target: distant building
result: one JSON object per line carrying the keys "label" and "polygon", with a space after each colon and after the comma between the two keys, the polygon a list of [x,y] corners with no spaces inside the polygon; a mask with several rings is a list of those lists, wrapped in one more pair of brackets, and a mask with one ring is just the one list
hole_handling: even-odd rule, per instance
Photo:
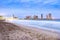
{"label": "distant building", "polygon": [[15,17],[14,13],[12,16],[14,18],[18,18],[16,17]]}
{"label": "distant building", "polygon": [[30,20],[31,18],[31,16],[26,16],[26,18],[24,19]]}
{"label": "distant building", "polygon": [[41,21],[43,18],[43,14],[41,14]]}
{"label": "distant building", "polygon": [[46,19],[51,20],[52,18],[52,16],[50,12],[47,16],[46,14]]}
{"label": "distant building", "polygon": [[46,17],[47,21],[49,18],[47,14]]}
{"label": "distant building", "polygon": [[34,20],[38,20],[38,16],[34,15],[33,18]]}
{"label": "distant building", "polygon": [[13,19],[18,19],[18,17],[16,17],[13,13]]}
{"label": "distant building", "polygon": [[49,19],[52,19],[52,16],[50,12],[49,15]]}

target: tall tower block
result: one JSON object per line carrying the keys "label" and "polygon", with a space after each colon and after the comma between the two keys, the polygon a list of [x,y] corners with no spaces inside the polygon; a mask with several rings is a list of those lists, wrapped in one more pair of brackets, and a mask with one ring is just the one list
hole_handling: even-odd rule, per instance
{"label": "tall tower block", "polygon": [[49,13],[49,14],[49,18],[51,21],[52,17],[51,13]]}
{"label": "tall tower block", "polygon": [[43,18],[43,14],[41,14],[41,21]]}

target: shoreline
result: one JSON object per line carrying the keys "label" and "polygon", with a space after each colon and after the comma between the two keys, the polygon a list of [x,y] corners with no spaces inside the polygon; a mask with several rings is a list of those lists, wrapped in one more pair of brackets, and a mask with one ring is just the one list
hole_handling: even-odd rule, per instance
{"label": "shoreline", "polygon": [[46,31],[58,34],[60,35],[60,33],[55,31],[54,31],[50,30],[52,31],[43,29],[40,28],[37,28],[32,26],[22,25],[20,23],[20,25],[13,23],[14,24],[18,26],[21,26],[25,28],[34,29]]}
{"label": "shoreline", "polygon": [[[38,28],[28,26],[24,25],[17,25],[23,28],[27,28],[26,29],[35,31],[40,32],[41,31],[43,33],[47,34],[47,32],[50,36],[52,34],[53,35],[57,35],[57,36],[60,40],[60,33],[54,31],[46,30]],[[51,33],[51,34],[50,35],[50,33]]]}
{"label": "shoreline", "polygon": [[[21,25],[14,23],[11,22],[11,23],[21,27],[21,26],[25,28],[34,29],[45,31],[58,34],[59,36],[60,34],[60,33],[55,31],[46,30],[44,29],[38,28],[31,26],[23,25],[19,24]],[[10,22],[9,21],[9,23],[10,23]]]}
{"label": "shoreline", "polygon": [[[2,25],[4,23],[4,25],[7,23],[8,25],[6,25],[6,28],[9,30],[10,28],[10,27],[14,29],[10,30],[10,33],[8,33],[9,35],[9,37],[13,37],[14,39],[19,39],[18,38],[16,38],[18,35],[19,38],[20,39],[21,38],[25,38],[24,40],[26,39],[27,40],[28,40],[29,37],[29,40],[30,40],[30,38],[33,40],[41,40],[39,39],[44,40],[60,40],[60,35],[59,35],[56,33],[48,31],[41,29],[32,27],[26,26],[28,25],[24,26],[26,25],[20,25],[22,24],[18,25],[15,23],[6,22],[5,23],[3,21]],[[10,25],[11,25],[13,25],[8,28],[7,27]],[[14,30],[15,29],[17,30]],[[12,34],[11,35],[11,33],[12,33]],[[12,38],[10,38],[10,39],[11,39]],[[27,37],[27,39],[26,38]]]}

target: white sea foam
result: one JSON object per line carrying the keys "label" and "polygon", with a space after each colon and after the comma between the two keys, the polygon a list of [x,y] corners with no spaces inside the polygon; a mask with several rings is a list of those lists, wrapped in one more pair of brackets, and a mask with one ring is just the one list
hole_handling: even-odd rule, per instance
{"label": "white sea foam", "polygon": [[60,32],[60,22],[56,21],[48,21],[44,20],[46,21],[39,20],[41,21],[33,20],[11,20],[13,21],[8,21],[10,22],[18,24],[26,25],[29,26],[39,28],[47,30],[50,30]]}

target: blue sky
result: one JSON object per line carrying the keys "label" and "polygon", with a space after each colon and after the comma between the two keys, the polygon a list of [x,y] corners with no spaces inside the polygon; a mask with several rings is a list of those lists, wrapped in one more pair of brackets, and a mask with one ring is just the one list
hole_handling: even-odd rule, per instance
{"label": "blue sky", "polygon": [[33,15],[31,16],[36,15],[38,15],[40,18],[40,14],[44,14],[44,17],[47,15],[45,14],[52,13],[53,17],[56,18],[60,18],[60,0],[0,0],[0,15],[8,16],[12,16],[13,14],[18,17],[21,18],[25,17],[27,15]]}

